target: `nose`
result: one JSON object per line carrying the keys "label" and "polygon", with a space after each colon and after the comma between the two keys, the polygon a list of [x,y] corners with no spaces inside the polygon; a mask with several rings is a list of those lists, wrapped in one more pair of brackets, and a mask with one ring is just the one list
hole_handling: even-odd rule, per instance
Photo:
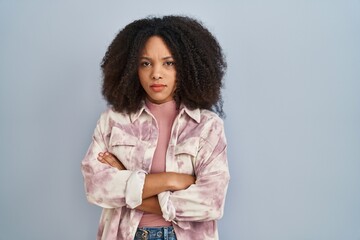
{"label": "nose", "polygon": [[154,65],[151,77],[153,80],[157,80],[162,79],[162,75],[161,70],[159,65]]}
{"label": "nose", "polygon": [[154,80],[158,80],[163,78],[159,75],[153,75],[152,78]]}

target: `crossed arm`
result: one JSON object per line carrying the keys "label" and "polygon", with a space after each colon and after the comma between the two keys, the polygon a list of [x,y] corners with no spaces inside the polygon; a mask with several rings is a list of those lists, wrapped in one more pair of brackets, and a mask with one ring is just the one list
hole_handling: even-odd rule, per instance
{"label": "crossed arm", "polygon": [[[191,185],[195,183],[195,177],[191,175],[172,172],[165,172],[161,173],[147,174],[145,178],[142,197],[143,200],[141,205],[135,208],[137,209],[146,212],[162,215],[162,214],[157,195],[158,194],[165,191],[174,191],[183,190],[187,188]],[[116,168],[121,171],[122,170],[127,170],[124,166],[115,156],[108,152],[103,153],[99,153],[97,158],[101,163],[109,165]]]}

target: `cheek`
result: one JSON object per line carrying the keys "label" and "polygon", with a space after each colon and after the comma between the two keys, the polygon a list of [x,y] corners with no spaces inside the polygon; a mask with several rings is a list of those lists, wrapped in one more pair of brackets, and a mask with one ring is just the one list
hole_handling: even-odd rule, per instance
{"label": "cheek", "polygon": [[144,73],[140,71],[138,71],[138,77],[141,85],[144,87],[145,83],[146,83]]}
{"label": "cheek", "polygon": [[178,83],[176,76],[176,72],[173,76],[173,88],[175,89]]}

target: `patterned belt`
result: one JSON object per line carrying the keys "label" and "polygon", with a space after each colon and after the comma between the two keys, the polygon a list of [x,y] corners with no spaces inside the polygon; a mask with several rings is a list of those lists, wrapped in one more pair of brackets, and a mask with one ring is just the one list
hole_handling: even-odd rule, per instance
{"label": "patterned belt", "polygon": [[138,228],[134,240],[161,240],[159,239],[168,240],[176,240],[176,236],[174,230],[172,226],[168,226],[170,227],[146,227]]}

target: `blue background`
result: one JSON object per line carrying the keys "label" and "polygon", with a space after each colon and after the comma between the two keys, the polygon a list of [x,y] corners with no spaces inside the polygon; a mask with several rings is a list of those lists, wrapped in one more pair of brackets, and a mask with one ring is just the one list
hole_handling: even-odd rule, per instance
{"label": "blue background", "polygon": [[219,221],[221,239],[266,240],[360,240],[360,0],[323,1],[319,0],[287,1],[283,0],[211,1],[84,1],[10,1],[0,0],[0,150],[1,154],[0,179],[0,239],[29,240],[95,239],[101,209],[86,202],[84,191],[80,163],[90,143],[93,130],[100,114],[107,107],[100,93],[101,81],[100,62],[109,44],[119,30],[131,21],[153,14],[184,14],[201,19],[216,36],[223,47],[228,63],[224,94],[231,180],[223,219]]}

